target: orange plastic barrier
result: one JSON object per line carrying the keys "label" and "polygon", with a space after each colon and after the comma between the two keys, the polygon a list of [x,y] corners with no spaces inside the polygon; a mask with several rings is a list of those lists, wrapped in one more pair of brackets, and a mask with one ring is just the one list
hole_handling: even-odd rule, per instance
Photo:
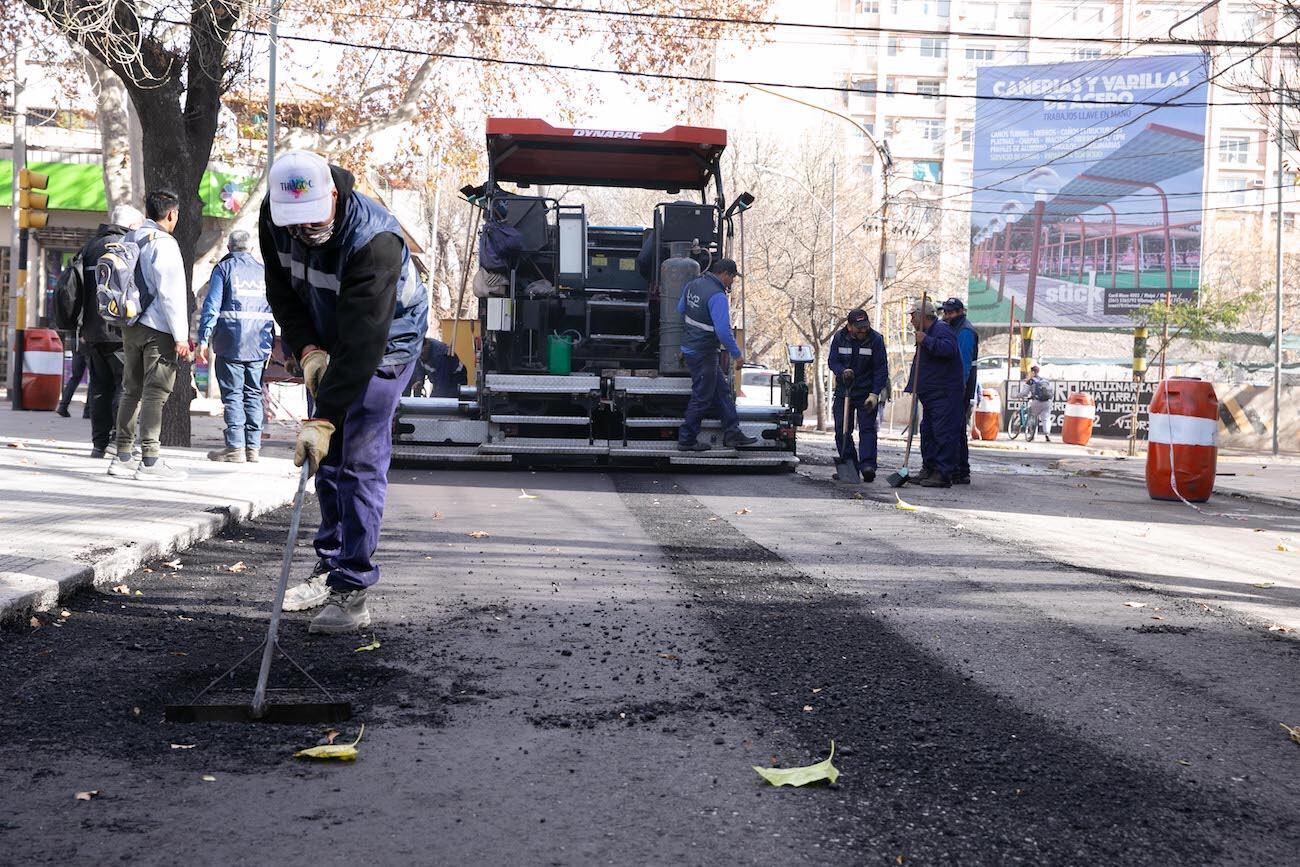
{"label": "orange plastic barrier", "polygon": [[26,410],[52,411],[56,409],[61,395],[63,368],[63,345],[58,333],[51,329],[37,328],[24,331],[22,374],[22,407]]}
{"label": "orange plastic barrier", "polygon": [[997,438],[1001,422],[1001,410],[999,393],[993,389],[983,389],[979,392],[979,396],[973,416],[971,438],[977,440],[993,440]]}
{"label": "orange plastic barrier", "polygon": [[1149,428],[1146,470],[1146,484],[1150,498],[1165,500],[1185,499],[1191,502],[1205,502],[1213,492],[1217,463],[1217,441],[1219,421],[1219,403],[1212,385],[1197,378],[1175,377],[1158,384],[1149,409]]}
{"label": "orange plastic barrier", "polygon": [[1061,436],[1063,443],[1086,446],[1090,439],[1095,422],[1096,415],[1095,404],[1090,395],[1078,391],[1069,395],[1065,408]]}

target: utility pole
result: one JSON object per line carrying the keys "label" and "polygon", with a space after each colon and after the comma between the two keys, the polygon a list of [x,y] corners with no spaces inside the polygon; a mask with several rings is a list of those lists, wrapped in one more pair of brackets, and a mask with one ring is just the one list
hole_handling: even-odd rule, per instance
{"label": "utility pole", "polygon": [[1272,427],[1272,455],[1279,455],[1279,435],[1281,386],[1283,275],[1283,169],[1284,143],[1284,111],[1286,90],[1283,86],[1279,67],[1277,149],[1277,214],[1275,264],[1274,371]]}
{"label": "utility pole", "polygon": [[880,237],[873,321],[879,323],[881,317],[887,265],[887,252],[888,220],[890,199],[889,190],[889,177],[892,161],[887,148],[882,145],[879,149],[882,159],[881,171],[882,189],[882,201],[880,211]]}
{"label": "utility pole", "polygon": [[270,0],[270,17],[269,36],[270,48],[268,78],[267,153],[266,163],[269,183],[269,172],[275,156],[276,121],[276,100],[278,49],[278,21],[280,0]]}
{"label": "utility pole", "polygon": [[12,409],[21,409],[21,372],[22,362],[20,342],[25,328],[26,308],[26,284],[25,262],[20,263],[22,244],[22,231],[19,227],[20,173],[26,162],[25,133],[26,114],[25,73],[26,50],[21,43],[15,47],[13,75],[14,87],[14,103],[12,160],[11,205],[12,227],[10,249],[10,296],[7,300],[9,319],[6,331],[7,349],[7,368]]}

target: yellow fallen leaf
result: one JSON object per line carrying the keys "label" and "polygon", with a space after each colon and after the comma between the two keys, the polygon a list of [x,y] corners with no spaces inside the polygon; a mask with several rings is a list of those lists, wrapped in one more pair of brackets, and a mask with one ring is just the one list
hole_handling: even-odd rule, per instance
{"label": "yellow fallen leaf", "polygon": [[1146,607],[1146,603],[1138,602],[1124,602],[1125,607],[1136,608],[1142,608]]}
{"label": "yellow fallen leaf", "polygon": [[59,616],[62,618],[66,618],[72,616],[72,612],[68,610],[64,609],[60,611]]}
{"label": "yellow fallen leaf", "polygon": [[743,515],[750,514],[751,510],[747,507],[744,507],[736,511],[735,515]]}
{"label": "yellow fallen leaf", "polygon": [[300,750],[294,753],[294,757],[299,757],[319,759],[334,759],[342,761],[354,761],[357,757],[357,745],[360,741],[364,732],[364,724],[362,724],[356,740],[350,744],[339,745],[335,744],[327,744]]}
{"label": "yellow fallen leaf", "polygon": [[216,782],[216,777],[212,775],[206,774],[201,777],[202,781],[209,782]]}
{"label": "yellow fallen leaf", "polygon": [[432,520],[440,520],[443,516],[441,512],[435,512],[432,516]]}
{"label": "yellow fallen leaf", "polygon": [[1281,727],[1287,731],[1291,740],[1300,745],[1300,726],[1294,727],[1288,726],[1284,723],[1280,723]]}
{"label": "yellow fallen leaf", "polygon": [[790,785],[796,787],[823,780],[833,784],[838,778],[839,772],[832,763],[834,752],[834,743],[832,740],[830,754],[826,760],[813,765],[788,769],[752,767],[762,777],[774,786]]}
{"label": "yellow fallen leaf", "polygon": [[469,533],[468,535],[472,538],[478,539],[485,538],[489,537],[490,535],[487,531],[477,530]]}
{"label": "yellow fallen leaf", "polygon": [[1265,582],[1256,582],[1251,585],[1256,588],[1265,589],[1275,586],[1275,582],[1267,581]]}
{"label": "yellow fallen leaf", "polygon": [[812,705],[804,705],[802,709],[805,712],[811,712],[815,709]]}
{"label": "yellow fallen leaf", "polygon": [[144,595],[142,591],[138,590],[135,590],[133,595],[138,597]]}
{"label": "yellow fallen leaf", "polygon": [[381,643],[376,640],[372,640],[370,643],[356,647],[353,652],[360,652],[373,651],[378,649],[381,647]]}
{"label": "yellow fallen leaf", "polygon": [[183,568],[182,562],[178,559],[164,562],[162,565],[173,570],[179,570]]}
{"label": "yellow fallen leaf", "polygon": [[1276,547],[1279,552],[1290,553],[1294,553],[1300,550],[1292,546],[1279,542]]}
{"label": "yellow fallen leaf", "polygon": [[123,595],[130,595],[130,588],[125,584],[120,584],[112,587],[113,592]]}
{"label": "yellow fallen leaf", "polygon": [[228,571],[232,573],[241,573],[247,570],[246,564],[242,561],[239,561],[228,567]]}
{"label": "yellow fallen leaf", "polygon": [[89,801],[99,794],[99,790],[89,790],[75,793],[75,800],[84,801]]}
{"label": "yellow fallen leaf", "polygon": [[536,495],[528,494],[525,489],[521,489],[521,494],[518,499],[534,500],[540,498]]}
{"label": "yellow fallen leaf", "polygon": [[900,495],[896,493],[896,510],[909,511],[915,512],[920,510],[917,507],[902,500]]}
{"label": "yellow fallen leaf", "polygon": [[38,617],[32,616],[29,621],[29,626],[34,629],[41,628],[43,624]]}

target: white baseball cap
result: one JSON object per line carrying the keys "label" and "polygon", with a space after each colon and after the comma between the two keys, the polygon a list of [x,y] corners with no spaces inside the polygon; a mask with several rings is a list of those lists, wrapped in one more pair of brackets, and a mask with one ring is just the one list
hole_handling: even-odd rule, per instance
{"label": "white baseball cap", "polygon": [[302,150],[292,150],[284,153],[276,159],[270,171],[268,184],[269,188],[271,217],[274,224],[280,226],[320,223],[330,218],[332,210],[334,185],[328,162],[318,154]]}

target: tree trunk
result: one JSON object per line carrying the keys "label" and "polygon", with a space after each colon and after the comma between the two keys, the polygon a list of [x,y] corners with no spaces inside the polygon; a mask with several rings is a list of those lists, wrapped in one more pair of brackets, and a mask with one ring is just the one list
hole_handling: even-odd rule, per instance
{"label": "tree trunk", "polygon": [[823,351],[820,342],[813,341],[814,355],[814,389],[817,405],[817,421],[816,430],[825,432],[828,428],[827,422],[829,416],[826,398],[825,381],[825,374],[823,370]]}
{"label": "tree trunk", "polygon": [[102,137],[103,173],[108,213],[120,204],[134,204],[140,208],[132,183],[132,146],[129,126],[130,102],[126,86],[115,73],[90,55],[86,55],[86,71],[96,92],[96,118]]}

